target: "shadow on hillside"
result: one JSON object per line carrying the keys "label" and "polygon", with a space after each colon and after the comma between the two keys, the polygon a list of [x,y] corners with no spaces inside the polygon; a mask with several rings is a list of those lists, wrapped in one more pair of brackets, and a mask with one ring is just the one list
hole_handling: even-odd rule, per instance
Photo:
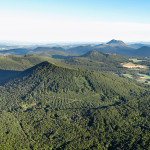
{"label": "shadow on hillside", "polygon": [[22,71],[6,70],[4,70],[0,69],[0,85],[4,84],[5,83],[19,75]]}

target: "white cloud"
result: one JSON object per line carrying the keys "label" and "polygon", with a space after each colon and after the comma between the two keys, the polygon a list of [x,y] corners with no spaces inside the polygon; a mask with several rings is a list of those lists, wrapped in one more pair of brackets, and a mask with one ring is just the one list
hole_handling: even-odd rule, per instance
{"label": "white cloud", "polygon": [[131,23],[121,22],[108,22],[81,20],[70,20],[70,21],[62,18],[61,20],[57,19],[53,16],[42,18],[39,16],[15,15],[6,14],[4,15],[1,14],[0,17],[1,22],[0,25],[0,40],[27,41],[35,41],[48,42],[71,41],[107,41],[113,38],[120,39],[126,41],[148,41],[150,38],[150,24]]}

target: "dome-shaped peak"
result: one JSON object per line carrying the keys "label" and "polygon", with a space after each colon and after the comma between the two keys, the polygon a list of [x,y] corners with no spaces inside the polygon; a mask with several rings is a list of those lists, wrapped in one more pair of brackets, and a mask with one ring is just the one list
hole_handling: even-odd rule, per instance
{"label": "dome-shaped peak", "polygon": [[81,56],[83,57],[87,57],[99,55],[99,52],[95,51],[97,50],[93,50],[88,52],[85,54]]}
{"label": "dome-shaped peak", "polygon": [[108,44],[114,46],[127,46],[123,41],[119,40],[112,39],[112,40],[107,43]]}
{"label": "dome-shaped peak", "polygon": [[92,55],[97,55],[99,53],[95,50],[92,50],[92,52],[91,50],[89,54]]}

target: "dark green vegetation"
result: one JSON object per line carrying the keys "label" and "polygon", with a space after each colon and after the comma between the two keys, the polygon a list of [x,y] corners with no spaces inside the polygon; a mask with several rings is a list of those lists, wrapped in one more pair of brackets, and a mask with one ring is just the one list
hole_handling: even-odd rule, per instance
{"label": "dark green vegetation", "polygon": [[[104,53],[93,50],[93,51],[88,52],[85,54],[77,57],[70,57],[63,59],[58,60],[60,61],[55,62],[60,64],[60,63],[66,66],[72,67],[85,69],[93,71],[98,71],[105,72],[113,74],[117,74],[118,76],[123,77],[131,78],[142,83],[150,84],[150,59],[146,58],[140,58],[136,59],[136,58],[129,59],[129,58],[114,54],[110,53]],[[132,64],[136,67],[130,68],[130,65],[127,66],[129,67],[124,67],[123,68],[124,64]]]}
{"label": "dark green vegetation", "polygon": [[10,56],[0,56],[0,83],[12,78],[14,78],[17,74],[18,76],[19,71],[22,71],[35,65],[40,63],[44,61],[48,61],[53,60],[47,57],[41,57],[34,55],[26,55],[22,56],[16,55],[12,55]]}
{"label": "dark green vegetation", "polygon": [[16,56],[18,55],[13,55],[9,56],[0,56],[0,69],[7,70],[13,70],[22,71],[35,65],[40,63],[44,61],[47,61],[52,60],[50,58],[46,57],[40,57],[36,55],[26,55],[20,56],[22,55],[18,56],[20,55]]}
{"label": "dark green vegetation", "polygon": [[[149,87],[150,73],[149,69],[150,65],[150,60],[146,58],[136,59],[130,59],[114,54],[108,52],[120,54],[134,52],[135,55],[136,50],[128,46],[121,41],[113,40],[107,43],[95,46],[89,45],[76,47],[68,49],[64,49],[59,47],[48,48],[44,47],[39,47],[33,50],[26,51],[22,50],[21,53],[42,55],[40,56],[30,55],[20,56],[0,56],[0,135],[0,150],[20,150],[24,149],[29,150],[59,150],[63,149],[68,150],[86,150],[90,149],[101,150],[141,150],[150,149],[150,100],[150,92]],[[138,68],[124,68],[121,64],[131,62],[136,65],[143,65],[148,67],[144,69]],[[69,55],[78,55],[83,53],[83,55],[76,57],[66,56]],[[132,79],[132,78],[146,84],[140,84]],[[16,54],[15,50],[12,50],[10,54]],[[122,77],[120,77],[111,74],[116,74]],[[49,56],[47,57],[40,57],[42,56]]]}
{"label": "dark green vegetation", "polygon": [[130,61],[126,58],[125,57],[114,54],[109,53],[107,54],[98,52],[94,50],[93,50],[79,57],[73,57],[65,59],[63,63],[63,59],[62,62],[64,65],[68,65],[72,67],[84,68],[85,69],[99,71],[107,72],[111,72],[118,73],[122,71],[125,71],[126,69],[122,67],[121,63],[129,62]]}
{"label": "dark green vegetation", "polygon": [[[0,82],[14,76],[17,72],[15,71],[22,71],[37,64],[46,60],[47,61],[53,62],[57,64],[62,64],[65,66],[77,68],[88,69],[86,70],[96,71],[107,72],[112,74],[116,74],[122,77],[129,77],[144,83],[144,82],[149,83],[149,78],[145,78],[138,74],[144,74],[144,76],[150,75],[149,74],[149,59],[133,59],[131,60],[122,56],[114,54],[108,53],[102,53],[94,50],[89,52],[85,54],[77,57],[67,57],[60,55],[54,55],[52,56],[56,56],[57,59],[53,58],[41,56],[32,55],[18,56],[13,55],[9,56],[0,56],[0,67],[1,71]],[[122,63],[129,63],[127,62],[132,62],[136,65],[143,65],[148,67],[145,69],[141,69],[137,68],[135,69],[131,69],[123,67]],[[43,48],[37,48],[39,52],[40,51],[43,52]],[[59,57],[62,59],[58,59]]]}
{"label": "dark green vegetation", "polygon": [[150,141],[150,93],[149,89],[138,85],[131,80],[127,80],[116,76],[98,72],[85,71],[81,69],[73,69],[52,64],[53,63],[44,62],[22,72],[14,79],[0,86],[0,133],[0,149],[4,150],[21,149],[34,150],[45,149],[59,150],[63,149],[70,150],[74,149],[79,150],[87,149],[112,150],[116,149],[120,150],[124,149],[128,150],[149,149]]}
{"label": "dark green vegetation", "polygon": [[0,69],[0,83],[3,83],[14,78],[14,77],[19,76],[17,75],[21,72],[20,71],[6,70],[4,70]]}

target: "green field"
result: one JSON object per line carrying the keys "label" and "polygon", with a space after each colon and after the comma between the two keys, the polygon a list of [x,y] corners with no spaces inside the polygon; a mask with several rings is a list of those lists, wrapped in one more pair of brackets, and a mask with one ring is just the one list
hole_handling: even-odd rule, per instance
{"label": "green field", "polygon": [[144,60],[133,59],[129,59],[133,61],[133,63],[137,63],[142,61],[146,61]]}
{"label": "green field", "polygon": [[123,74],[124,77],[132,78],[134,77],[130,74]]}
{"label": "green field", "polygon": [[129,74],[123,74],[123,76],[131,79],[135,78],[138,82],[143,83],[145,83],[147,81],[148,84],[150,84],[150,80],[149,82],[150,78],[150,76],[149,76],[145,74],[137,73],[138,77],[136,79],[133,75]]}
{"label": "green field", "polygon": [[138,73],[139,77],[137,80],[138,81],[142,83],[145,83],[147,81],[148,84],[150,84],[150,83],[149,79],[150,81],[150,76],[149,76],[145,74]]}
{"label": "green field", "polygon": [[150,76],[146,75],[147,74],[142,74],[138,73],[138,75],[147,79],[150,79]]}

